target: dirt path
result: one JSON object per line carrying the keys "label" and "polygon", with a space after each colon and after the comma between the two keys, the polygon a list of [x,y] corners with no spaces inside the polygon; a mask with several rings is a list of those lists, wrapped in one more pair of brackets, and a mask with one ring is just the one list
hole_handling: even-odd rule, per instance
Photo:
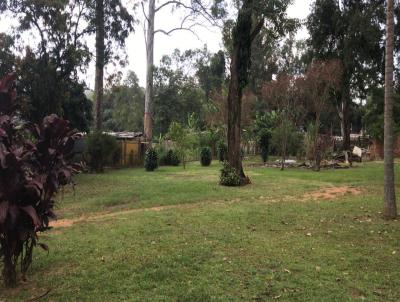
{"label": "dirt path", "polygon": [[74,219],[61,219],[50,222],[50,226],[54,228],[70,227],[74,224],[80,222],[91,222],[118,216],[122,214],[127,214],[145,212],[158,212],[171,209],[178,208],[182,209],[185,208],[191,208],[199,205],[200,204],[204,204],[207,202],[202,202],[200,203],[181,204],[173,205],[161,206],[146,208],[132,209],[114,212],[106,213],[100,213],[88,216],[82,216],[78,218]]}
{"label": "dirt path", "polygon": [[[158,212],[173,209],[188,209],[197,207],[203,205],[216,205],[220,204],[223,205],[240,202],[241,198],[239,198],[228,201],[222,200],[201,202],[161,206],[152,207],[148,208],[132,209],[114,212],[100,213],[88,216],[84,216],[74,219],[61,219],[50,222],[50,226],[54,228],[62,228],[71,227],[73,224],[81,222],[91,222],[114,217],[119,216],[122,214],[127,214],[145,212]],[[362,193],[360,189],[348,186],[340,186],[338,187],[329,187],[321,189],[317,191],[307,193],[297,200],[302,201],[313,200],[315,201],[320,200],[334,200],[349,194],[352,195],[358,195]],[[257,198],[267,203],[273,203],[288,200],[296,200],[293,196],[287,196],[282,199],[275,200],[267,197],[261,196]]]}
{"label": "dirt path", "polygon": [[332,187],[324,188],[320,190],[308,193],[303,196],[303,198],[307,199],[318,200],[330,200],[337,199],[345,195],[359,195],[363,192],[358,188],[347,186],[340,186],[338,187]]}

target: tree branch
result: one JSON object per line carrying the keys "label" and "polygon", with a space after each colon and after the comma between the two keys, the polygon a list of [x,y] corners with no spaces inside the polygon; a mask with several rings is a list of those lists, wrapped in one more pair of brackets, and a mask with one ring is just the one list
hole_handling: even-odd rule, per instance
{"label": "tree branch", "polygon": [[251,33],[250,36],[251,42],[253,42],[253,41],[259,33],[264,25],[265,20],[264,19],[263,17],[258,23]]}
{"label": "tree branch", "polygon": [[174,28],[168,31],[162,30],[164,29],[159,29],[154,32],[155,34],[157,33],[161,33],[165,35],[170,36],[173,32],[178,31],[188,31],[192,33],[194,35],[200,40],[199,36],[191,29],[191,27],[188,28],[184,27],[176,27],[178,28]]}
{"label": "tree branch", "polygon": [[200,40],[199,36],[192,30],[193,27],[198,26],[203,26],[202,24],[198,23],[194,23],[188,27],[184,26],[186,21],[192,16],[190,15],[186,15],[188,16],[185,16],[181,22],[181,23],[180,27],[177,27],[172,29],[168,31],[161,29],[156,30],[155,29],[154,34],[158,33],[162,33],[168,36],[172,33],[176,31],[180,31],[180,30],[192,32],[191,33],[196,36],[198,40]]}
{"label": "tree branch", "polygon": [[177,6],[181,6],[186,9],[191,11],[192,13],[201,15],[202,17],[208,21],[212,25],[220,27],[215,21],[215,18],[208,12],[206,7],[198,0],[193,0],[194,3],[199,5],[201,9],[197,9],[191,6],[186,5],[186,4],[181,1],[177,0],[169,0],[161,5],[155,9],[155,13],[156,13],[165,7],[172,4],[176,4]]}
{"label": "tree branch", "polygon": [[175,0],[171,0],[169,1],[168,1],[164,3],[155,9],[155,12],[157,12],[166,6],[170,5],[171,4],[175,4],[181,6],[182,6],[187,9],[190,9],[191,11],[192,8],[186,5],[180,1]]}
{"label": "tree branch", "polygon": [[141,3],[143,14],[144,16],[147,21],[148,23],[149,21],[149,20],[145,11],[144,4],[142,1]]}

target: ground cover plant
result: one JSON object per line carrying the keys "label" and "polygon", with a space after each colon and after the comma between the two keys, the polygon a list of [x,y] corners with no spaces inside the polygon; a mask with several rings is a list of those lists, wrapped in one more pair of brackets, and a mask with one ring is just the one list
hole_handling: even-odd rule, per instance
{"label": "ground cover plant", "polygon": [[151,175],[140,169],[123,169],[103,174],[77,175],[75,192],[68,190],[64,193],[62,206],[58,210],[60,218],[45,238],[52,248],[51,253],[41,252],[34,255],[33,269],[28,273],[28,282],[16,290],[6,292],[0,287],[0,300],[19,301],[47,293],[44,300],[63,301],[87,301],[95,297],[97,301],[315,301],[397,301],[400,278],[398,267],[400,248],[400,227],[398,221],[386,221],[381,218],[381,204],[383,167],[382,163],[359,164],[356,168],[345,170],[323,170],[318,174],[306,169],[288,169],[284,171],[260,167],[249,167],[253,160],[244,164],[253,184],[238,188],[218,186],[218,172],[221,164],[214,163],[209,167],[202,167],[199,163],[189,164],[186,171],[179,167],[161,167]]}

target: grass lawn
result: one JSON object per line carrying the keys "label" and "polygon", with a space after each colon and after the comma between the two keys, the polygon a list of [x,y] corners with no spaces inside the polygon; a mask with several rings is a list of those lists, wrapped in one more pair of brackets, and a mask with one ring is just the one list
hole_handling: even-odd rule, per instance
{"label": "grass lawn", "polygon": [[[40,239],[51,247],[49,253],[36,249],[27,282],[12,290],[7,290],[0,286],[0,301],[25,301],[49,292],[40,301],[361,301],[400,301],[400,223],[396,221],[388,222],[381,219],[383,188],[383,165],[379,163],[360,164],[350,170],[326,170],[318,173],[301,169],[281,170],[261,167],[245,168],[253,183],[243,188],[226,188],[218,185],[219,164],[215,161],[211,167],[205,168],[191,163],[185,171],[180,167],[163,167],[155,172],[146,172],[142,169],[127,169],[110,171],[102,175],[78,175],[75,190],[67,189],[60,198],[58,213],[61,220],[67,222],[42,235]],[[327,188],[341,189],[351,187],[360,190],[360,194],[345,194],[322,199],[317,193]]]}

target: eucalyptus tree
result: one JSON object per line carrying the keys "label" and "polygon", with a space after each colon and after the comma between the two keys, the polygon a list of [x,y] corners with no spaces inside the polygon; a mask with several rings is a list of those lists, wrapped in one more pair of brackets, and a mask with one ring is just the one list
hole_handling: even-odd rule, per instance
{"label": "eucalyptus tree", "polygon": [[385,72],[385,99],[384,122],[384,209],[383,213],[385,218],[390,219],[395,219],[397,216],[397,212],[394,177],[394,123],[393,114],[394,100],[393,93],[394,87],[393,83],[394,65],[394,0],[387,0],[387,11],[386,40]]}
{"label": "eucalyptus tree", "polygon": [[[69,85],[61,83],[65,81],[79,83],[78,72],[86,70],[92,58],[91,50],[88,42],[91,35],[96,34],[96,68],[95,91],[96,108],[95,112],[96,124],[95,129],[101,129],[101,110],[103,91],[103,75],[104,65],[111,61],[115,52],[114,44],[122,46],[129,33],[133,28],[133,17],[123,5],[121,0],[111,0],[107,1],[95,0],[56,0],[52,1],[44,0],[23,0],[19,1],[5,0],[0,8],[9,12],[11,16],[19,20],[18,30],[31,32],[39,41],[38,45],[30,45],[28,54],[37,61],[37,67],[46,67],[41,69],[41,77],[55,83],[47,87],[55,87],[54,93],[50,96],[44,88],[40,94],[44,96],[49,95],[49,100],[45,103],[56,102],[63,94],[64,87]],[[26,67],[30,66],[33,62],[27,62]],[[42,106],[35,106],[39,111]],[[55,76],[50,76],[51,72]]]}
{"label": "eucalyptus tree", "polygon": [[[315,163],[314,168],[316,171],[320,171],[321,147],[322,142],[320,137],[321,121],[322,114],[325,112],[331,112],[332,103],[330,101],[331,96],[333,91],[338,90],[341,84],[342,74],[342,63],[338,60],[320,61],[314,60],[307,69],[304,77],[298,79],[297,83],[299,87],[300,94],[309,112],[314,116],[313,129],[312,133],[308,134],[313,138],[312,147],[312,153]],[[309,132],[312,129],[308,129]]]}
{"label": "eucalyptus tree", "polygon": [[[8,16],[18,20],[16,28],[10,36],[3,36],[0,40],[3,47],[0,52],[1,60],[8,63],[8,70],[13,69],[18,75],[17,87],[19,98],[23,100],[20,113],[28,120],[39,123],[45,115],[56,113],[71,121],[73,126],[83,131],[88,131],[92,115],[91,103],[84,94],[85,84],[78,77],[78,73],[86,69],[91,57],[89,49],[84,38],[91,32],[86,21],[87,4],[83,1],[74,0],[68,1],[14,1],[8,0],[1,3]],[[36,38],[37,43],[31,43],[25,47],[21,33],[28,32]],[[21,43],[25,48],[25,54],[15,51],[21,48]],[[7,66],[2,64],[2,68]]]}
{"label": "eucalyptus tree", "polygon": [[310,61],[314,58],[323,60],[332,59],[340,59],[343,66],[343,75],[342,84],[336,95],[334,102],[341,124],[341,130],[343,138],[343,150],[350,150],[350,113],[352,100],[356,98],[364,98],[370,88],[382,84],[384,45],[383,40],[384,34],[383,30],[385,21],[384,5],[382,0],[349,1],[345,0],[315,0],[306,24],[310,34],[308,42],[310,49]]}
{"label": "eucalyptus tree", "polygon": [[203,105],[205,101],[205,94],[199,86],[194,75],[189,72],[187,64],[192,65],[190,62],[193,51],[188,51],[182,54],[177,50],[170,56],[164,56],[161,61],[159,66],[154,69],[154,108],[154,134],[164,134],[168,131],[169,127],[172,122],[177,122],[185,126],[187,122],[188,115],[195,113],[197,117],[202,117],[203,113]]}
{"label": "eucalyptus tree", "polygon": [[102,106],[104,94],[104,66],[111,60],[113,52],[113,43],[116,43],[118,46],[123,47],[126,39],[131,31],[133,30],[133,24],[134,18],[123,4],[121,0],[94,0],[96,1],[84,0],[90,2],[89,6],[90,17],[89,22],[96,34],[96,41],[95,45],[96,49],[95,78],[95,129],[98,131],[102,129]]}
{"label": "eucalyptus tree", "polygon": [[[145,102],[144,127],[144,133],[145,137],[148,141],[152,140],[153,133],[154,89],[154,42],[155,34],[160,33],[169,36],[175,32],[180,31],[187,31],[195,35],[195,27],[204,25],[201,23],[205,21],[212,25],[216,24],[215,20],[224,14],[223,4],[223,0],[215,0],[208,2],[201,0],[161,0],[157,5],[156,0],[148,0],[148,8],[147,13],[145,8],[144,1],[141,4],[145,20],[145,26],[144,26],[146,41],[146,79]],[[170,7],[172,13],[177,10],[183,11],[183,16],[179,25],[168,29],[162,28],[155,28],[156,15],[161,11]]]}
{"label": "eucalyptus tree", "polygon": [[0,33],[0,75],[4,75],[9,73],[12,71],[15,64],[15,56],[13,52],[14,42],[14,38],[9,35],[2,33]]}
{"label": "eucalyptus tree", "polygon": [[129,71],[126,77],[123,81],[120,79],[110,85],[106,85],[105,94],[105,100],[103,108],[103,130],[120,131],[140,131],[143,127],[144,99],[144,89],[139,86],[139,81],[137,76],[133,71]]}
{"label": "eucalyptus tree", "polygon": [[230,78],[227,102],[228,104],[228,161],[231,167],[234,168],[239,175],[241,180],[241,184],[245,184],[249,182],[243,171],[241,154],[241,126],[242,104],[243,91],[249,82],[249,73],[251,65],[252,51],[252,44],[263,29],[267,31],[272,35],[283,35],[287,32],[289,28],[293,28],[296,24],[295,20],[288,18],[286,12],[291,0],[263,0],[261,1],[249,0],[238,1],[238,13],[236,21],[231,22],[232,25],[230,34],[231,46],[229,50],[230,54]]}

